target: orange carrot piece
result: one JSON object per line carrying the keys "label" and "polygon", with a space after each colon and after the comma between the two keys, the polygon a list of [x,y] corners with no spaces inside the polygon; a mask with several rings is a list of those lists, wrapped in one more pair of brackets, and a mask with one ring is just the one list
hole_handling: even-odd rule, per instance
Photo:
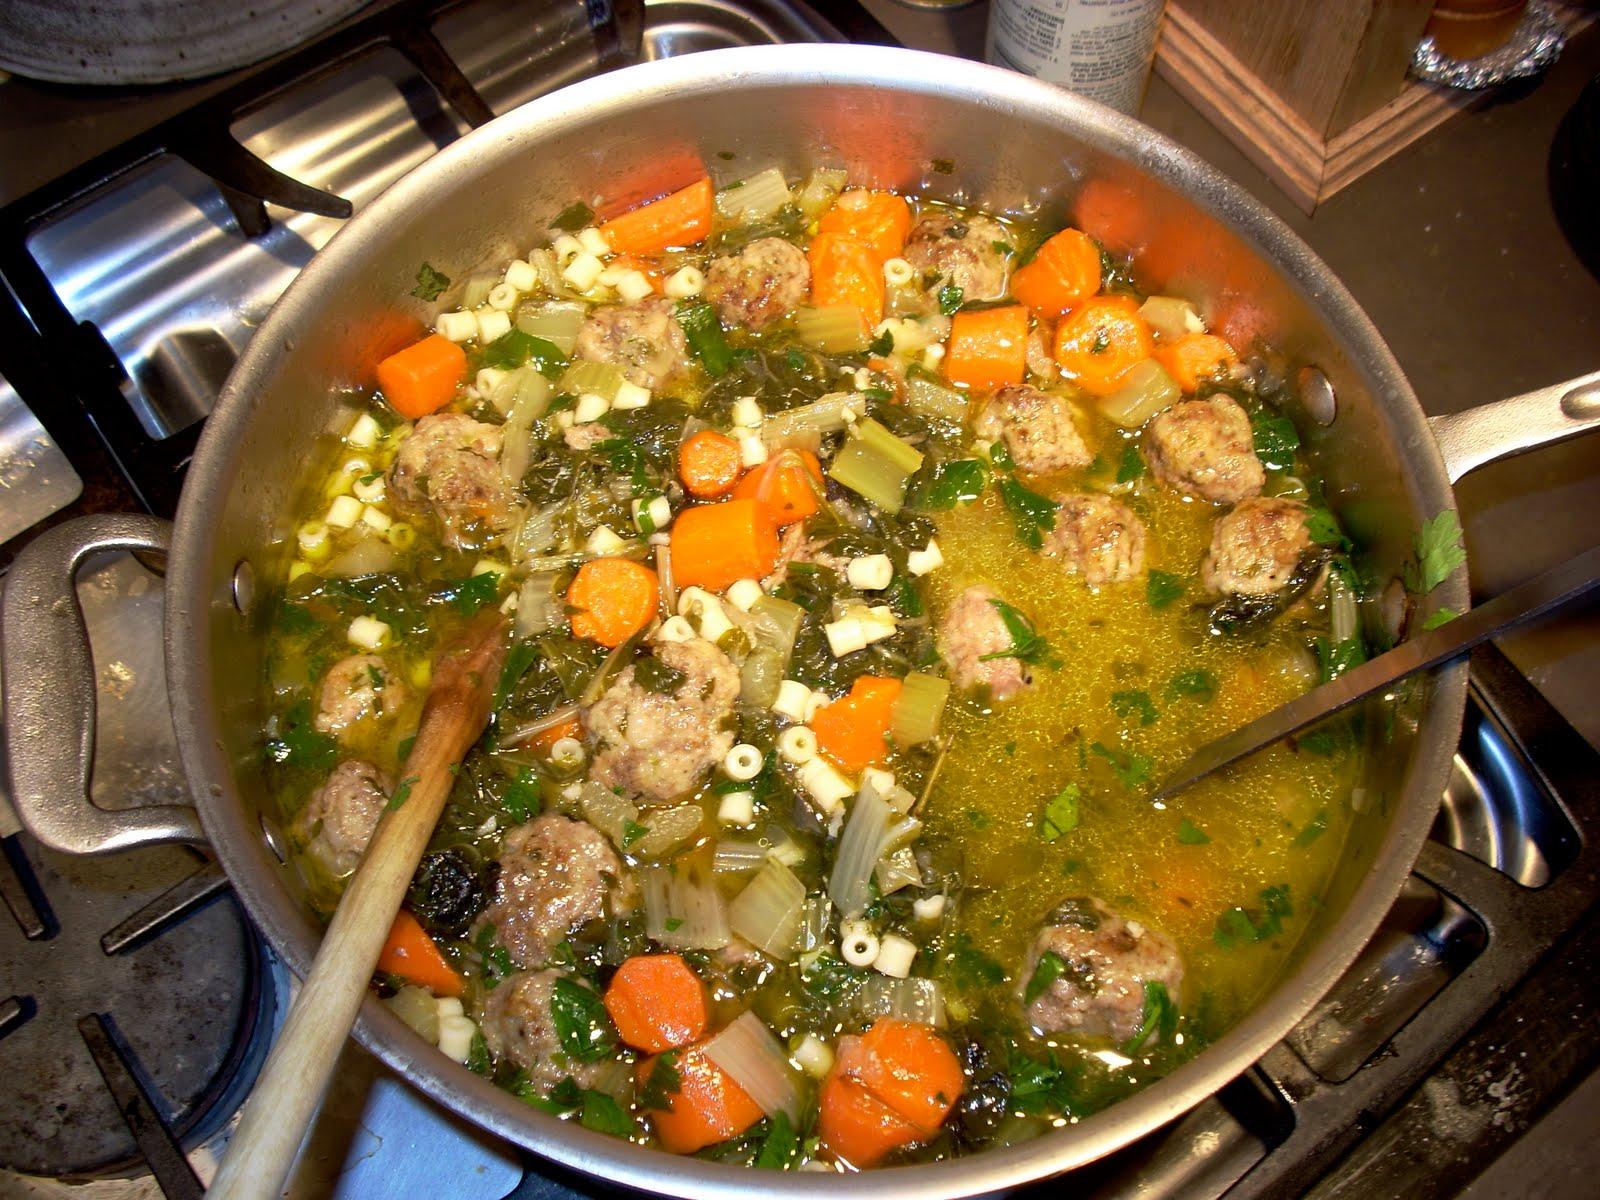
{"label": "orange carrot piece", "polygon": [[[671,1153],[690,1154],[743,1133],[765,1114],[745,1090],[698,1048],[694,1047],[680,1054],[675,1065],[680,1080],[678,1090],[670,1094],[671,1110],[647,1109],[646,1113],[663,1148]],[[660,1057],[651,1057],[640,1062],[636,1075],[639,1091],[643,1091]]]}
{"label": "orange carrot piece", "polygon": [[739,443],[731,437],[713,430],[700,430],[680,444],[678,456],[679,475],[689,493],[700,499],[714,499],[727,494],[738,483],[742,468],[742,455]]}
{"label": "orange carrot piece", "polygon": [[579,569],[566,592],[566,602],[573,611],[570,619],[573,636],[595,641],[606,647],[615,648],[646,626],[656,615],[659,602],[659,585],[655,572],[641,564],[625,558],[601,558],[587,561]]}
{"label": "orange carrot piece", "polygon": [[654,1055],[695,1042],[705,1034],[709,1019],[704,985],[684,959],[675,953],[631,956],[619,966],[603,996],[603,1002],[623,1042]]}
{"label": "orange carrot piece", "polygon": [[944,360],[944,374],[949,381],[975,389],[995,389],[1021,383],[1026,372],[1026,344],[1028,333],[1028,310],[1017,305],[955,314]]}
{"label": "orange carrot piece", "polygon": [[548,754],[556,743],[566,737],[577,739],[582,737],[583,729],[579,718],[573,716],[550,727],[533,736],[526,744],[537,753]]}
{"label": "orange carrot piece", "polygon": [[464,990],[464,982],[461,976],[452,968],[413,914],[402,909],[397,914],[377,964],[378,971],[397,976],[427,989],[440,997],[460,997]]}
{"label": "orange carrot piece", "polygon": [[856,774],[868,766],[887,757],[889,749],[886,737],[892,721],[893,709],[903,687],[901,679],[884,677],[862,676],[857,678],[848,694],[817,711],[811,723],[820,750],[846,772]]}
{"label": "orange carrot piece", "polygon": [[811,272],[812,302],[819,307],[848,304],[856,307],[862,317],[865,331],[870,332],[883,318],[885,299],[885,284],[881,263],[872,247],[859,239],[836,233],[823,233],[814,238],[807,252]]}
{"label": "orange carrot piece", "polygon": [[[791,450],[781,452],[744,476],[732,492],[735,499],[753,499],[764,505],[779,527],[785,527],[814,515],[819,507],[816,489],[823,485],[823,477],[819,459],[810,450]],[[815,483],[808,481],[808,474]]]}
{"label": "orange carrot piece", "polygon": [[919,1140],[919,1130],[870,1093],[865,1087],[835,1071],[826,1078],[819,1092],[818,1134],[823,1148],[857,1169],[873,1167],[891,1152]]}
{"label": "orange carrot piece", "polygon": [[720,592],[740,578],[760,579],[772,571],[778,558],[777,527],[769,510],[757,500],[747,498],[690,507],[678,515],[671,528],[670,543],[675,580],[680,587],[696,585]]}
{"label": "orange carrot piece", "polygon": [[841,1038],[834,1072],[859,1084],[924,1137],[933,1136],[961,1094],[966,1081],[959,1061],[945,1040],[929,1025],[901,1019],[881,1017],[859,1038]]}
{"label": "orange carrot piece", "polygon": [[1061,322],[1057,328],[1054,355],[1066,376],[1094,395],[1106,395],[1116,390],[1127,370],[1153,354],[1154,342],[1148,326],[1139,313],[1137,304],[1130,296],[1098,296],[1083,303]]}
{"label": "orange carrot piece", "polygon": [[1099,248],[1087,235],[1076,229],[1066,229],[1047,240],[1030,263],[1016,271],[1012,278],[1011,290],[1014,297],[1037,314],[1054,317],[1064,314],[1099,291],[1103,279]]}
{"label": "orange carrot piece", "polygon": [[439,334],[432,334],[382,360],[376,368],[378,385],[391,407],[407,420],[415,420],[434,412],[449,403],[467,372],[467,356],[460,346]]}
{"label": "orange carrot piece", "polygon": [[713,188],[709,178],[703,178],[687,187],[624,213],[600,225],[600,231],[620,255],[650,255],[672,248],[697,244],[710,233],[713,208]]}
{"label": "orange carrot piece", "polygon": [[839,234],[863,243],[871,250],[879,265],[902,253],[912,222],[910,208],[904,199],[894,193],[861,189],[850,189],[843,192],[818,222],[818,234]]}
{"label": "orange carrot piece", "polygon": [[1232,346],[1221,337],[1204,333],[1192,333],[1157,348],[1154,356],[1184,392],[1194,392],[1204,379],[1237,365],[1238,357]]}

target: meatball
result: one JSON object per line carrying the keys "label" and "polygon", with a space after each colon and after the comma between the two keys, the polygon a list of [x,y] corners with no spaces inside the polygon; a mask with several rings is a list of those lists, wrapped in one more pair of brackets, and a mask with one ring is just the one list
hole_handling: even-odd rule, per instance
{"label": "meatball", "polygon": [[393,715],[402,709],[410,698],[410,690],[379,655],[354,655],[341,660],[328,669],[320,688],[314,726],[320,732],[348,741],[371,722]]}
{"label": "meatball", "polygon": [[1043,474],[1087,466],[1093,458],[1073,422],[1070,405],[1063,399],[1027,385],[1004,387],[981,408],[973,426],[976,435],[991,442],[1003,439],[1018,468],[1026,473]]}
{"label": "meatball", "polygon": [[1291,581],[1303,556],[1311,547],[1306,507],[1296,500],[1253,496],[1238,503],[1235,508],[1217,521],[1201,570],[1202,583],[1212,592],[1250,596],[1267,596],[1282,589]]}
{"label": "meatball", "polygon": [[1156,477],[1182,491],[1219,503],[1232,503],[1259,493],[1264,482],[1264,470],[1255,453],[1249,419],[1243,408],[1232,399],[1221,395],[1178,403],[1153,418],[1146,438],[1147,458]]}
{"label": "meatball", "polygon": [[547,962],[555,945],[588,921],[606,915],[608,899],[624,878],[624,867],[608,840],[589,823],[551,812],[510,830],[501,842],[494,898],[478,919],[474,930],[493,924],[496,938],[520,967],[537,967]]}
{"label": "meatball", "polygon": [[685,678],[671,693],[651,692],[635,682],[633,666],[625,669],[586,714],[587,727],[600,743],[589,774],[599,783],[658,801],[669,800],[696,787],[706,773],[733,746],[733,734],[725,728],[740,687],[738,668],[713,644],[702,639],[659,645],[655,652],[657,661],[681,673]]}
{"label": "meatball", "polygon": [[1097,899],[1070,900],[1051,914],[1054,922],[1037,934],[1019,978],[1019,994],[1024,993],[1046,951],[1056,954],[1064,963],[1063,971],[1025,1008],[1029,1024],[1041,1034],[1073,1034],[1107,1036],[1122,1044],[1139,1034],[1144,1008],[1144,984],[1160,982],[1177,1005],[1184,967],[1175,943],[1165,935],[1119,916]]}
{"label": "meatball", "polygon": [[[565,976],[558,970],[545,970],[512,974],[484,994],[479,1020],[486,1045],[497,1061],[518,1067],[535,1087],[543,1092],[570,1076],[581,1088],[591,1085],[599,1064],[574,1060],[563,1050],[556,1028],[551,1006],[556,983]],[[572,978],[573,985],[588,990],[587,985]]]}
{"label": "meatball", "polygon": [[405,515],[420,516],[430,512],[438,519],[445,542],[456,549],[481,550],[493,544],[515,524],[519,506],[515,493],[502,474],[498,461],[502,440],[501,428],[456,413],[441,413],[422,417],[401,445],[388,474],[387,493],[393,505]]}
{"label": "meatball", "polygon": [[911,230],[903,253],[903,257],[926,276],[935,277],[927,284],[931,293],[948,286],[959,287],[963,301],[998,299],[1005,293],[1006,253],[1001,247],[1008,243],[1009,235],[997,222],[982,216],[962,216],[948,210],[937,210],[925,214]]}
{"label": "meatball", "polygon": [[736,253],[714,259],[706,272],[704,297],[715,305],[723,322],[759,330],[804,303],[810,288],[810,269],[804,253],[789,241],[774,236],[752,241]]}
{"label": "meatball", "polygon": [[688,349],[684,332],[673,314],[673,301],[664,297],[653,297],[637,305],[601,308],[592,313],[580,328],[576,343],[576,355],[584,360],[619,365],[630,382],[655,391],[685,372],[688,366]]}
{"label": "meatball", "polygon": [[1005,701],[1032,683],[1026,663],[1015,657],[985,659],[986,655],[1005,652],[1013,645],[1013,639],[993,601],[996,595],[986,587],[974,586],[966,589],[948,609],[940,624],[937,637],[938,648],[958,688],[985,687],[994,701]]}
{"label": "meatball", "polygon": [[1086,583],[1095,587],[1137,578],[1144,574],[1146,530],[1143,521],[1122,502],[1112,497],[1096,493],[1072,493],[1056,497],[1058,507],[1054,526],[1044,539],[1044,553],[1058,558],[1068,572],[1082,575]]}
{"label": "meatball", "polygon": [[363,760],[352,759],[340,763],[311,797],[296,818],[295,827],[310,852],[335,876],[346,876],[355,869],[364,853],[388,801],[393,782],[383,770]]}

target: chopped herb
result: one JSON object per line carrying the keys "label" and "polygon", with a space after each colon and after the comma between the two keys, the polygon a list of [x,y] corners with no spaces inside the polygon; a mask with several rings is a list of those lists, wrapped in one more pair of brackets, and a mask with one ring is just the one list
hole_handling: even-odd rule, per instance
{"label": "chopped herb", "polygon": [[960,933],[953,939],[950,950],[944,957],[949,976],[958,988],[966,990],[995,987],[1005,982],[1007,976],[1001,965],[974,946],[968,933]]}
{"label": "chopped herb", "polygon": [[757,1168],[781,1170],[790,1168],[797,1162],[800,1149],[800,1139],[788,1115],[781,1110],[770,1118],[768,1131],[762,1141],[754,1163]]}
{"label": "chopped herb", "polygon": [[667,1112],[672,1111],[672,1098],[681,1088],[681,1077],[677,1068],[678,1050],[669,1050],[658,1056],[637,1098],[639,1106],[644,1109]]}
{"label": "chopped herb", "polygon": [[1421,629],[1426,632],[1439,628],[1457,618],[1461,615],[1448,607],[1441,607],[1431,614],[1422,622]]}
{"label": "chopped herb", "polygon": [[1120,783],[1126,788],[1131,789],[1147,781],[1153,766],[1153,760],[1147,756],[1129,751],[1111,749],[1098,741],[1090,746],[1092,752],[1104,758],[1111,766]]}
{"label": "chopped herb", "polygon": [[1060,955],[1053,951],[1045,951],[1039,958],[1037,964],[1024,989],[1023,1002],[1025,1006],[1031,1005],[1054,982],[1067,970],[1067,963]]}
{"label": "chopped herb", "polygon": [[1284,919],[1292,915],[1292,905],[1289,898],[1289,885],[1281,884],[1261,890],[1259,894],[1260,907],[1246,908],[1240,905],[1229,909],[1218,918],[1214,932],[1214,941],[1224,949],[1230,949],[1240,944],[1262,942],[1281,932]]}
{"label": "chopped herb", "polygon": [[1326,507],[1314,505],[1308,508],[1306,520],[1307,531],[1312,541],[1319,545],[1340,547],[1348,549],[1350,544],[1333,513]]}
{"label": "chopped herb", "polygon": [[494,1071],[494,1064],[488,1048],[486,1040],[481,1032],[475,1032],[469,1047],[469,1057],[465,1065],[474,1073],[487,1078],[492,1078]]}
{"label": "chopped herb", "polygon": [[559,978],[553,985],[550,1002],[551,1016],[558,1039],[566,1053],[581,1061],[592,1061],[605,1056],[612,1050],[614,1039],[606,1012],[600,996],[590,989],[568,978]]}
{"label": "chopped herb", "polygon": [[520,1072],[511,1086],[512,1092],[522,1101],[530,1106],[555,1115],[563,1115],[577,1107],[582,1102],[582,1092],[570,1075],[564,1078],[542,1095],[532,1081]]}
{"label": "chopped herb", "polygon": [[869,343],[869,353],[878,357],[886,357],[892,353],[895,344],[892,332],[886,329]]}
{"label": "chopped herb", "polygon": [[1011,645],[1004,650],[981,655],[980,661],[1014,658],[1029,664],[1056,666],[1058,662],[1051,653],[1046,639],[1039,635],[1025,616],[1003,600],[991,598],[989,602],[997,610],[1011,639]]}
{"label": "chopped herb", "polygon": [[1029,489],[1013,478],[1000,480],[999,489],[1003,503],[1012,517],[1018,537],[1029,548],[1039,550],[1043,543],[1043,532],[1053,527],[1058,506],[1056,502]]}
{"label": "chopped herb", "polygon": [[803,352],[796,348],[790,348],[785,355],[785,362],[789,369],[795,371],[804,371],[808,365],[808,361]]}
{"label": "chopped herb", "polygon": [[1292,420],[1264,407],[1251,414],[1250,421],[1255,452],[1266,469],[1280,471],[1292,469],[1296,453],[1302,444]]}
{"label": "chopped herb", "polygon": [[676,693],[688,676],[655,656],[646,656],[634,662],[634,680],[642,689],[656,694],[665,695]]}
{"label": "chopped herb", "polygon": [[530,363],[542,374],[552,380],[558,379],[567,368],[569,360],[555,344],[514,328],[483,348],[479,357],[480,365],[503,370],[513,370]]}
{"label": "chopped herb", "polygon": [[910,579],[902,574],[896,574],[892,579],[890,587],[886,590],[885,595],[892,609],[899,615],[909,618],[916,618],[922,616],[925,610],[922,600]]}
{"label": "chopped herb", "polygon": [[1143,985],[1144,999],[1141,1023],[1136,1035],[1121,1048],[1124,1054],[1132,1054],[1140,1049],[1154,1034],[1159,1044],[1169,1044],[1173,1041],[1177,1024],[1177,1010],[1164,984],[1158,981],[1146,980]]}
{"label": "chopped herb", "polygon": [[1465,552],[1462,543],[1462,532],[1456,513],[1452,510],[1446,509],[1424,522],[1414,541],[1417,560],[1416,566],[1408,565],[1405,572],[1405,582],[1408,590],[1418,594],[1426,594],[1442,583],[1465,562]]}
{"label": "chopped herb", "polygon": [[621,842],[621,848],[625,850],[629,849],[641,839],[649,833],[648,827],[632,819],[624,819]]}
{"label": "chopped herb", "polygon": [[397,758],[403,763],[408,759],[416,740],[415,735],[412,735],[401,740],[397,747]]}
{"label": "chopped herb", "polygon": [[487,571],[466,579],[451,581],[442,596],[458,614],[469,616],[498,599],[500,578],[499,573]]}
{"label": "chopped herb", "polygon": [[1184,584],[1177,576],[1164,571],[1151,569],[1148,574],[1146,587],[1147,601],[1152,608],[1159,609],[1163,608],[1180,598],[1185,592]]}
{"label": "chopped herb", "polygon": [[664,925],[666,932],[674,932],[683,926],[685,918],[672,917],[665,920]]}
{"label": "chopped herb", "polygon": [[306,606],[292,602],[284,602],[276,613],[276,623],[281,630],[292,635],[309,635],[321,629],[322,624]]}
{"label": "chopped herb", "polygon": [[1046,804],[1039,828],[1040,835],[1045,842],[1053,842],[1069,833],[1078,826],[1080,819],[1080,803],[1081,793],[1078,785],[1069,783]]}
{"label": "chopped herb", "polygon": [[1174,676],[1170,682],[1166,693],[1169,701],[1182,697],[1192,696],[1203,702],[1210,702],[1214,697],[1218,684],[1216,676],[1207,669],[1193,669]]}
{"label": "chopped herb", "polygon": [[966,810],[965,815],[969,823],[976,829],[981,830],[987,828],[990,823],[988,815],[979,809],[972,808]]}
{"label": "chopped herb", "polygon": [[1211,839],[1203,830],[1192,822],[1188,817],[1181,818],[1177,834],[1177,839],[1180,844],[1189,845],[1200,845],[1209,844]]}
{"label": "chopped herb", "polygon": [[473,945],[482,955],[484,971],[483,981],[486,987],[493,989],[502,980],[515,972],[516,968],[507,950],[495,940],[496,926],[493,922],[483,925],[473,939]]}
{"label": "chopped herb", "polygon": [[494,710],[500,710],[522,677],[538,659],[539,651],[532,641],[523,640],[514,643],[508,651],[497,687],[494,702]]}
{"label": "chopped herb", "polygon": [[715,378],[725,374],[733,363],[733,352],[727,342],[715,308],[708,302],[701,300],[679,300],[676,309],[676,315],[690,348],[710,376]]}
{"label": "chopped herb", "polygon": [[1093,355],[1104,354],[1110,347],[1110,337],[1108,331],[1104,328],[1096,328],[1095,337],[1088,351]]}
{"label": "chopped herb", "polygon": [[587,226],[593,221],[595,213],[587,204],[579,201],[562,210],[551,222],[551,228],[567,232],[574,232]]}
{"label": "chopped herb", "polygon": [[1008,1066],[1007,1074],[1011,1108],[1021,1116],[1057,1116],[1061,1114],[1077,1115],[1078,1069],[1063,1065],[1053,1052],[1048,1052],[1043,1062],[1016,1053]]}
{"label": "chopped herb", "polygon": [[1130,441],[1124,447],[1115,478],[1116,483],[1125,484],[1133,482],[1146,473],[1146,463],[1137,443]]}
{"label": "chopped herb", "polygon": [[428,303],[436,300],[450,285],[451,279],[425,261],[420,266],[415,276],[417,285],[409,294]]}
{"label": "chopped herb", "polygon": [[938,291],[937,295],[939,310],[942,315],[950,316],[954,314],[961,308],[963,301],[963,290],[958,286],[952,284],[941,287]]}
{"label": "chopped herb", "polygon": [[1349,748],[1351,739],[1347,728],[1341,723],[1335,723],[1297,735],[1294,740],[1295,749],[1321,757],[1330,757],[1342,753]]}
{"label": "chopped herb", "polygon": [[331,767],[337,756],[337,742],[332,738],[316,730],[313,723],[309,700],[301,699],[291,706],[279,721],[276,734],[266,743],[266,752],[271,761],[288,767],[322,771]]}
{"label": "chopped herb", "polygon": [[915,507],[931,510],[945,510],[976,499],[982,492],[987,482],[987,467],[978,459],[962,459],[938,464],[930,480],[920,488],[914,500]]}
{"label": "chopped herb", "polygon": [[1004,471],[1014,471],[1015,465],[1007,443],[1003,441],[997,441],[991,445],[988,452],[990,460],[993,466]]}
{"label": "chopped herb", "polygon": [[522,768],[504,790],[501,803],[508,816],[518,824],[524,823],[539,813],[542,806],[542,797],[540,781],[530,768]]}
{"label": "chopped herb", "polygon": [[369,664],[367,668],[368,679],[373,688],[377,690],[381,690],[385,687],[386,681],[384,673],[381,669],[374,665]]}
{"label": "chopped herb", "polygon": [[1328,813],[1326,809],[1321,809],[1294,838],[1291,844],[1297,848],[1302,848],[1310,845],[1328,829]]}
{"label": "chopped herb", "polygon": [[1111,706],[1118,716],[1123,717],[1137,716],[1141,727],[1153,724],[1158,719],[1158,713],[1148,693],[1142,690],[1114,691],[1110,697]]}
{"label": "chopped herb", "polygon": [[583,1090],[579,1123],[586,1129],[619,1137],[630,1137],[635,1131],[634,1122],[611,1095],[595,1090]]}
{"label": "chopped herb", "polygon": [[386,812],[397,810],[407,802],[415,783],[419,781],[419,776],[408,776],[399,782],[384,808]]}

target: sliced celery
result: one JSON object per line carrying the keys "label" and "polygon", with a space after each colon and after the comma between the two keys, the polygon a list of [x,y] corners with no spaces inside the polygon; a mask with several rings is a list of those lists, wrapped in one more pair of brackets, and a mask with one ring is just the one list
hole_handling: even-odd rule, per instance
{"label": "sliced celery", "polygon": [[910,477],[920,468],[923,458],[920,452],[891,433],[876,421],[863,420],[856,423],[855,434],[839,450],[829,468],[829,474],[842,485],[856,492],[890,515],[898,513],[903,505],[906,485]]}
{"label": "sliced celery", "polygon": [[1140,313],[1154,332],[1165,339],[1177,339],[1189,333],[1203,331],[1205,327],[1196,307],[1190,301],[1170,296],[1152,296],[1141,305]]}
{"label": "sliced celery", "polygon": [[776,657],[780,678],[788,666],[805,616],[805,610],[793,602],[770,596],[764,596],[756,600],[749,611],[751,621],[749,631],[759,647],[768,650]]}
{"label": "sliced celery", "polygon": [[1098,405],[1105,416],[1123,428],[1140,429],[1151,417],[1181,400],[1181,391],[1169,374],[1157,361],[1152,358],[1143,360],[1127,370],[1119,389],[1099,399]]}
{"label": "sliced celery", "polygon": [[716,193],[715,204],[718,214],[725,220],[738,223],[750,223],[770,216],[793,201],[787,184],[781,172],[775,168],[768,168]]}
{"label": "sliced celery", "polygon": [[920,672],[912,672],[906,676],[892,714],[891,737],[897,746],[910,746],[929,741],[938,736],[943,711],[950,692],[949,680]]}
{"label": "sliced celery", "polygon": [[836,168],[818,168],[812,172],[799,191],[796,202],[807,217],[814,220],[830,208],[844,187],[848,177],[847,170]]}
{"label": "sliced celery", "polygon": [[789,445],[799,440],[810,439],[814,446],[816,436],[840,431],[849,424],[847,413],[856,418],[864,416],[868,399],[862,393],[841,392],[828,394],[809,404],[771,415],[762,425],[761,436],[766,445],[777,447]]}
{"label": "sliced celery", "polygon": [[506,481],[514,487],[518,485],[532,460],[532,426],[547,410],[551,396],[551,386],[548,380],[532,367],[521,367],[507,375],[491,400],[498,408],[502,402],[501,390],[507,392],[508,414],[502,428],[501,472]]}
{"label": "sliced celery", "polygon": [[768,708],[776,700],[783,677],[784,664],[775,650],[759,645],[745,657],[740,669],[740,699],[763,709]]}
{"label": "sliced celery", "polygon": [[908,375],[906,383],[906,406],[919,415],[959,423],[965,422],[968,408],[968,396],[925,375]]}
{"label": "sliced celery", "polygon": [[558,384],[560,391],[576,396],[586,394],[598,395],[609,402],[614,400],[625,378],[622,368],[612,363],[598,363],[585,360],[572,363],[561,377]]}
{"label": "sliced celery", "polygon": [[563,354],[570,355],[575,347],[578,332],[586,317],[587,308],[583,303],[567,301],[525,304],[519,311],[515,321],[516,328],[529,335],[544,339],[557,347]]}
{"label": "sliced celery", "polygon": [[795,327],[797,335],[803,342],[827,353],[863,353],[868,349],[869,340],[860,309],[852,304],[838,304],[820,307],[802,307],[796,310]]}
{"label": "sliced celery", "polygon": [[789,959],[795,955],[806,898],[806,888],[788,867],[769,857],[748,884],[731,902],[728,913],[729,926],[732,932],[774,958]]}

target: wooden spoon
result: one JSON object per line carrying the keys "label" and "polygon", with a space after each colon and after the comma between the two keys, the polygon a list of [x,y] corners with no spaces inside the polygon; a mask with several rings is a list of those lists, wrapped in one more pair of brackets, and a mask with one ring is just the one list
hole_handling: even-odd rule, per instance
{"label": "wooden spoon", "polygon": [[437,662],[414,742],[392,800],[340,902],[311,969],[245,1107],[221,1167],[206,1194],[214,1200],[277,1200],[358,1012],[397,911],[453,785],[453,769],[484,731],[506,651],[505,619],[497,614],[474,624]]}

